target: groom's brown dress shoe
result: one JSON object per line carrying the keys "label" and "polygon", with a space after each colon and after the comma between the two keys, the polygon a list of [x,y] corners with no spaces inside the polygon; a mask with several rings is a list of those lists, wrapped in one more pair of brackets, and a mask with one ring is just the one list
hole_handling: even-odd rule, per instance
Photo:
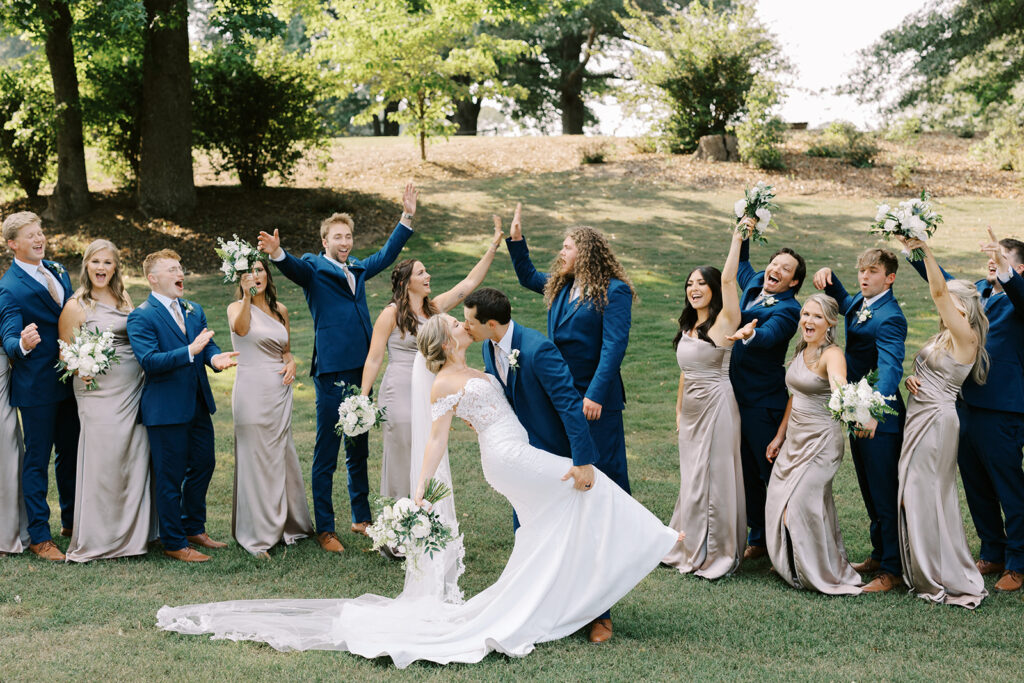
{"label": "groom's brown dress shoe", "polygon": [[902,582],[901,578],[887,572],[881,572],[871,582],[864,586],[862,590],[867,593],[871,593],[888,592],[899,586]]}
{"label": "groom's brown dress shoe", "polygon": [[765,546],[750,545],[746,547],[742,558],[746,560],[751,560],[766,556],[768,552]]}
{"label": "groom's brown dress shoe", "polygon": [[373,523],[366,520],[366,522],[353,523],[350,529],[352,533],[368,536],[366,529]]}
{"label": "groom's brown dress shoe", "polygon": [[318,534],[317,539],[322,549],[329,552],[339,553],[344,551],[344,547],[339,540],[335,532],[323,532]]}
{"label": "groom's brown dress shoe", "polygon": [[976,563],[977,568],[982,575],[989,575],[1004,572],[1004,563],[989,562],[989,561],[980,558]]}
{"label": "groom's brown dress shoe", "polygon": [[216,541],[210,538],[205,532],[198,535],[188,536],[186,538],[188,542],[201,547],[209,549],[218,549],[227,547],[226,543]]}
{"label": "groom's brown dress shoe", "polygon": [[184,549],[170,551],[165,549],[164,554],[173,559],[186,562],[205,562],[212,558],[192,548],[187,546]]}
{"label": "groom's brown dress shoe", "polygon": [[1020,590],[1024,582],[1024,574],[1012,570],[1005,571],[1001,577],[994,586],[995,590],[1002,592],[1012,592]]}
{"label": "groom's brown dress shoe", "polygon": [[612,623],[610,619],[605,618],[603,619],[597,619],[592,622],[589,637],[590,643],[600,643],[608,641],[613,636]]}
{"label": "groom's brown dress shoe", "polygon": [[881,568],[880,561],[870,557],[862,562],[851,564],[852,568],[859,573],[868,573],[877,572]]}
{"label": "groom's brown dress shoe", "polygon": [[64,554],[51,539],[37,544],[31,544],[29,548],[31,552],[43,559],[55,562],[63,561],[67,560]]}
{"label": "groom's brown dress shoe", "polygon": [[72,529],[68,528],[63,528],[63,526],[60,533],[62,537],[70,538],[72,535]]}

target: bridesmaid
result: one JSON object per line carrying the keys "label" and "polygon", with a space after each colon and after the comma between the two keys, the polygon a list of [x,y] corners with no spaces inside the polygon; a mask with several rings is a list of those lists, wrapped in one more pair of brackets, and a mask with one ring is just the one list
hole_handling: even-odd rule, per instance
{"label": "bridesmaid", "polygon": [[127,336],[127,317],[134,307],[123,283],[118,250],[110,241],[99,239],[89,244],[84,253],[79,288],[64,307],[59,320],[60,338],[69,343],[83,329],[112,330],[118,360],[105,374],[96,378],[98,389],[88,391],[85,386],[92,378],[77,373],[74,384],[81,430],[78,446],[76,498],[72,536],[66,556],[68,561],[80,562],[145,554],[151,534],[152,506],[150,494],[150,457],[147,431],[138,418],[144,374],[136,359]]}
{"label": "bridesmaid", "polygon": [[[313,528],[291,427],[293,393],[291,385],[296,375],[296,364],[290,349],[290,333],[288,309],[280,303],[269,270],[258,260],[251,271],[241,277],[238,290],[239,299],[227,307],[233,350],[239,353],[232,398],[235,445],[235,469],[232,520],[232,534],[236,541],[249,552],[262,559],[270,559],[268,550],[281,541],[290,544],[312,535]],[[250,295],[250,288],[255,288],[255,295]]]}
{"label": "bridesmaid", "polygon": [[861,594],[862,579],[849,563],[839,528],[832,490],[832,482],[843,458],[844,442],[841,424],[833,420],[827,406],[833,388],[846,384],[846,357],[835,341],[839,310],[834,298],[815,292],[803,304],[799,324],[800,339],[786,374],[786,383],[791,393],[785,416],[776,436],[767,448],[766,458],[775,463],[767,491],[765,518],[767,548],[775,571],[794,588],[806,588],[833,595]]}
{"label": "bridesmaid", "polygon": [[27,527],[27,517],[21,492],[21,471],[24,452],[22,435],[17,416],[17,410],[10,405],[9,397],[10,389],[10,362],[5,353],[0,348],[0,557],[10,554],[21,553],[28,542]]}
{"label": "bridesmaid", "polygon": [[910,393],[904,437],[899,464],[898,517],[899,543],[905,583],[922,599],[975,609],[987,594],[982,577],[970,553],[963,525],[956,479],[959,420],[954,404],[961,386],[969,375],[978,384],[985,384],[990,363],[985,348],[988,323],[976,286],[963,280],[946,281],[927,243],[908,239],[907,249],[923,249],[930,293],[940,317],[939,332],[928,341],[915,358],[914,375],[907,378],[906,385]]}
{"label": "bridesmaid", "polygon": [[449,311],[483,282],[503,237],[500,219],[495,215],[492,241],[484,255],[465,278],[453,288],[431,299],[430,275],[422,262],[409,259],[398,263],[393,269],[391,279],[393,296],[375,322],[361,383],[361,394],[369,395],[380,371],[386,349],[389,362],[380,385],[378,404],[387,410],[383,430],[383,449],[380,494],[386,497],[408,497],[411,492],[411,416],[410,393],[413,361],[417,352],[416,335],[419,325],[432,315]]}
{"label": "bridesmaid", "polygon": [[676,408],[681,480],[681,489],[669,526],[686,535],[662,561],[682,572],[713,579],[730,574],[738,567],[745,546],[746,520],[740,453],[739,413],[729,376],[731,348],[741,317],[736,283],[742,235],[734,233],[723,271],[708,265],[692,270],[686,282],[686,302],[679,320],[679,330],[673,342],[681,371]]}

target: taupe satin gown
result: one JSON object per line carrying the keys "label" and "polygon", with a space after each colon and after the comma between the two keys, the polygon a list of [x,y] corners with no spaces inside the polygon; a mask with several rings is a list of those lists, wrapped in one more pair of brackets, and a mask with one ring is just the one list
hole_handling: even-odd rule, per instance
{"label": "taupe satin gown", "polygon": [[73,533],[66,556],[69,561],[79,562],[145,554],[151,530],[153,512],[150,485],[150,456],[147,432],[138,419],[144,373],[133,352],[126,331],[128,313],[99,302],[85,308],[87,316],[82,328],[105,330],[109,328],[114,334],[114,345],[120,362],[111,366],[107,373],[97,376],[98,389],[87,391],[84,382],[76,377],[73,381],[81,428],[78,449],[76,492]]}
{"label": "taupe satin gown", "polygon": [[964,529],[957,488],[957,459],[959,422],[955,407],[956,396],[973,365],[956,362],[948,351],[930,345],[921,350],[915,362],[915,374],[920,383],[920,391],[909,398],[903,444],[899,464],[898,512],[900,549],[904,580],[919,597],[939,603],[952,604],[974,609],[987,594],[982,577],[970,553]]}
{"label": "taupe satin gown", "polygon": [[787,369],[786,383],[792,395],[792,405],[785,441],[774,464],[767,492],[765,517],[767,549],[777,574],[795,588],[806,588],[833,595],[861,594],[862,579],[849,563],[840,531],[832,491],[832,482],[843,458],[844,446],[842,426],[831,418],[827,405],[831,393],[829,381],[808,369],[800,352]]}
{"label": "taupe satin gown", "polygon": [[[383,451],[382,460],[380,494],[386,497],[406,497],[410,496],[411,446],[411,383],[413,362],[417,351],[415,334],[401,332],[397,325],[387,340],[388,363],[381,382],[377,405],[386,408],[385,421],[382,428]],[[418,318],[420,324],[426,323],[426,318]]]}
{"label": "taupe satin gown", "polygon": [[685,532],[686,538],[675,546],[662,562],[675,567],[682,573],[692,573],[711,580],[730,574],[738,567],[745,546],[746,526],[745,504],[740,455],[740,417],[729,376],[730,348],[721,348],[684,334],[676,348],[677,361],[684,377],[679,444],[681,487],[670,524],[676,530]]}
{"label": "taupe satin gown", "polygon": [[283,355],[288,344],[288,332],[283,324],[255,306],[251,306],[250,327],[246,336],[231,334],[233,349],[239,352],[232,398],[235,445],[235,467],[232,524],[232,535],[240,545],[253,554],[267,551],[281,541],[291,544],[313,533],[304,484],[291,429],[292,407],[292,386],[282,384]]}
{"label": "taupe satin gown", "polygon": [[30,541],[27,532],[27,517],[21,492],[21,471],[24,452],[22,435],[18,420],[17,410],[10,405],[10,364],[7,355],[0,348],[0,553],[21,553]]}

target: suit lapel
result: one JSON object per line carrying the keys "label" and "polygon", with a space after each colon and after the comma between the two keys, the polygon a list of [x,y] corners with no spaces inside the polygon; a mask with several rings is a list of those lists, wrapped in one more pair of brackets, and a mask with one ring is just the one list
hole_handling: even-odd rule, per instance
{"label": "suit lapel", "polygon": [[558,319],[558,325],[559,327],[567,322],[583,305],[582,300],[577,307],[576,303],[570,299],[575,286],[574,281],[562,288],[557,298],[560,303],[560,309]]}
{"label": "suit lapel", "polygon": [[[148,299],[155,310],[158,317],[181,339],[187,343],[188,339],[178,326],[170,312],[156,297],[151,294]],[[187,316],[185,316],[183,310],[183,318],[185,321],[186,332],[188,328]]]}
{"label": "suit lapel", "polygon": [[[355,293],[350,286],[343,270],[337,263],[327,258],[326,254],[322,253],[319,255],[323,261],[323,266],[322,270],[326,271],[330,276],[338,280],[343,292],[348,294],[350,297],[355,298]],[[358,277],[357,279],[357,287],[358,285]],[[350,270],[353,268],[350,265]]]}
{"label": "suit lapel", "polygon": [[[53,311],[59,315],[62,307],[58,305],[50,294],[49,289],[39,282],[22,268],[16,264],[12,263],[11,268],[15,269],[15,275],[20,278],[25,285],[27,287],[44,301],[45,304]],[[63,284],[58,277],[57,279],[63,294]]]}
{"label": "suit lapel", "polygon": [[[520,369],[514,369],[510,367],[508,373],[508,389],[511,402],[514,408],[515,404],[516,389],[519,382]],[[522,331],[519,325],[515,324],[513,328],[512,347],[513,352],[521,348],[522,338]]]}

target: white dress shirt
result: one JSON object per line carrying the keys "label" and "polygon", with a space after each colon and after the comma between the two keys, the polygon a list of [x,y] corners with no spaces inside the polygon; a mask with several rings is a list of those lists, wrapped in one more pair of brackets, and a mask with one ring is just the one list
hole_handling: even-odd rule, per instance
{"label": "white dress shirt", "polygon": [[503,382],[507,385],[507,380],[509,369],[509,357],[512,351],[512,339],[514,322],[510,320],[508,328],[501,340],[496,344],[492,341],[492,345],[494,349],[495,362]]}
{"label": "white dress shirt", "polygon": [[[49,292],[50,286],[46,279],[47,277],[56,287],[56,291],[62,294],[64,291],[63,286],[57,277],[41,262],[37,265],[32,265],[20,260],[15,257],[13,262],[22,269]],[[19,347],[24,357],[31,353],[31,349],[26,349],[21,341],[19,341]],[[40,271],[40,265],[42,268],[42,274]]]}
{"label": "white dress shirt", "polygon": [[[174,308],[176,306],[178,310],[178,314],[182,315],[183,323],[185,314],[183,312],[178,298],[173,299],[156,292],[152,291],[152,295],[164,306],[173,319],[176,319]],[[193,362],[193,355],[189,349],[189,363]]]}

